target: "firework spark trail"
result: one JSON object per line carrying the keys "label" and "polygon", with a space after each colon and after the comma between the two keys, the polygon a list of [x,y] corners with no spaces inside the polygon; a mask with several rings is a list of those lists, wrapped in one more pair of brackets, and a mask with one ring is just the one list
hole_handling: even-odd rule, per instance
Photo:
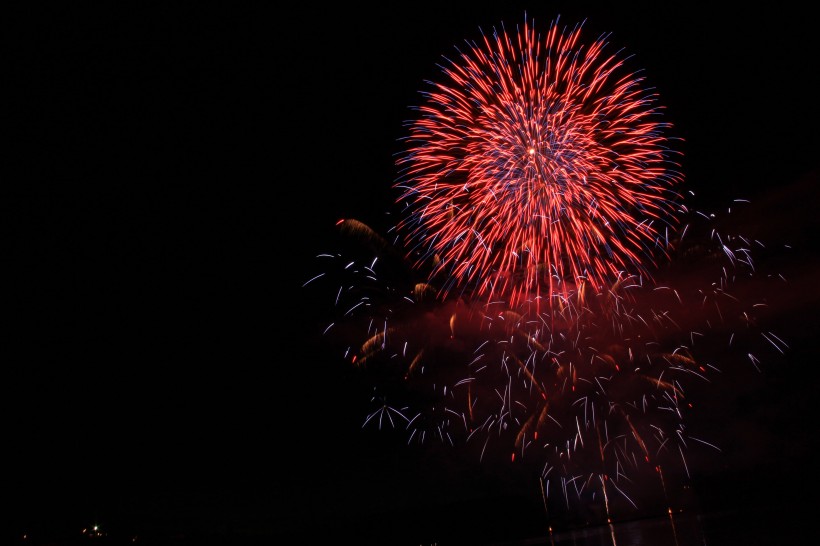
{"label": "firework spark trail", "polygon": [[[562,306],[548,311],[518,313],[503,303],[464,298],[429,298],[429,291],[418,291],[413,268],[394,271],[373,260],[372,247],[365,244],[361,258],[351,260],[347,255],[321,254],[326,272],[310,282],[326,285],[344,323],[359,325],[347,335],[355,344],[344,349],[358,368],[374,372],[379,404],[365,422],[406,428],[409,443],[423,444],[433,439],[457,446],[475,446],[482,462],[513,461],[535,463],[544,479],[553,470],[568,478],[592,470],[633,504],[635,500],[627,491],[637,474],[661,464],[670,469],[676,460],[689,472],[684,455],[689,437],[719,453],[718,445],[683,433],[689,409],[685,390],[694,383],[708,383],[710,374],[720,370],[712,364],[700,362],[710,344],[698,340],[725,335],[745,358],[749,346],[734,339],[756,340],[780,353],[787,344],[770,330],[750,330],[755,304],[731,296],[732,278],[746,278],[752,271],[747,263],[732,260],[714,236],[700,241],[693,237],[693,251],[684,251],[688,261],[678,267],[687,271],[686,282],[666,290],[631,279],[621,279],[606,291],[590,297],[581,290],[562,296]],[[418,410],[412,419],[406,419],[398,407]],[[349,317],[350,302],[361,303]],[[680,280],[681,274],[671,273],[671,281]],[[638,320],[638,316],[653,316],[653,320]],[[731,325],[727,317],[742,317]],[[733,272],[727,283],[726,267]],[[716,308],[712,300],[725,300]]]}
{"label": "firework spark trail", "polygon": [[[719,446],[683,432],[691,406],[685,391],[721,370],[707,361],[715,336],[759,369],[764,348],[782,354],[788,345],[775,333],[754,324],[757,305],[732,294],[738,282],[757,274],[747,237],[725,234],[716,225],[716,215],[688,210],[672,187],[682,180],[670,166],[656,108],[630,73],[613,80],[623,62],[602,53],[606,45],[601,39],[587,49],[580,44],[580,27],[564,34],[553,24],[543,43],[528,24],[515,39],[497,32],[444,71],[451,81],[428,94],[421,119],[411,126],[410,151],[398,161],[404,168],[401,200],[412,204],[396,231],[410,234],[392,245],[361,221],[339,221],[339,233],[358,244],[347,253],[319,254],[323,270],[304,284],[327,288],[335,316],[324,332],[348,343],[342,354],[360,370],[372,373],[375,406],[364,425],[404,427],[409,445],[437,441],[474,450],[482,463],[533,464],[549,499],[549,483],[561,488],[565,502],[601,492],[610,511],[609,485],[633,507],[637,501],[629,490],[640,474],[681,463],[688,477],[686,437],[716,452]],[[669,262],[649,272],[652,251],[659,247]],[[744,341],[761,345],[754,355]],[[553,472],[561,479],[545,480]]]}

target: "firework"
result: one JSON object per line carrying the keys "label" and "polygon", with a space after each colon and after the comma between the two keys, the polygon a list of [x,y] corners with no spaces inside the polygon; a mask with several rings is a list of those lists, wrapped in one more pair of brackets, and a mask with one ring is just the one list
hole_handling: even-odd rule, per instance
{"label": "firework", "polygon": [[340,341],[345,359],[367,374],[373,388],[372,408],[363,419],[363,427],[402,431],[410,445],[438,443],[471,451],[482,463],[526,466],[536,471],[546,500],[567,510],[598,505],[603,518],[620,509],[640,509],[635,485],[650,475],[666,492],[675,473],[690,475],[687,454],[693,446],[719,452],[719,446],[689,430],[686,417],[693,408],[689,392],[718,373],[729,349],[759,370],[762,351],[783,353],[786,342],[754,321],[758,303],[735,293],[738,283],[757,275],[751,248],[762,243],[724,231],[717,216],[689,210],[675,188],[683,179],[672,167],[657,107],[617,57],[605,54],[605,39],[583,46],[579,26],[565,34],[553,23],[543,38],[527,23],[514,38],[496,31],[444,69],[450,83],[436,86],[410,128],[407,153],[399,158],[401,203],[407,205],[392,243],[357,219],[338,222],[343,250],[319,255],[322,272],[304,284],[328,288],[335,316],[324,332]]}
{"label": "firework", "polygon": [[406,152],[399,158],[401,201],[407,205],[406,218],[399,227],[417,264],[435,259],[434,275],[440,279],[443,292],[458,289],[489,300],[504,299],[513,307],[527,301],[552,303],[555,295],[565,296],[581,281],[590,289],[601,290],[625,274],[647,274],[649,266],[666,253],[669,229],[676,227],[681,176],[675,169],[674,152],[655,96],[641,87],[644,78],[627,70],[625,60],[609,53],[605,36],[589,44],[582,42],[580,25],[566,32],[555,21],[543,36],[527,20],[515,35],[499,31],[472,43],[443,69],[443,82],[432,85],[410,126]]}

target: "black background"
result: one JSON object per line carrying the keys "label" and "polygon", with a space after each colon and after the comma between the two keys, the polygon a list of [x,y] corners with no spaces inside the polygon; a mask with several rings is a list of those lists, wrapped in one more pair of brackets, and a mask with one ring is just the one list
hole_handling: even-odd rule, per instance
{"label": "black background", "polygon": [[611,31],[610,41],[634,54],[684,143],[683,172],[699,206],[720,208],[738,197],[754,202],[749,226],[764,238],[785,239],[796,250],[787,265],[793,286],[779,316],[792,348],[782,367],[749,385],[741,408],[755,430],[747,436],[728,426],[727,453],[704,478],[718,505],[744,495],[747,502],[795,499],[798,491],[814,504],[812,457],[816,447],[815,368],[818,107],[816,34],[811,15],[786,2],[762,8],[631,2],[602,6],[584,2],[508,3],[503,7],[419,2],[390,7],[314,6],[279,8],[201,3],[173,7],[149,3],[88,7],[31,4],[3,20],[3,181],[2,185],[3,367],[4,490],[8,536],[58,534],[98,522],[113,533],[328,536],[363,540],[376,531],[407,524],[394,533],[418,541],[440,533],[504,537],[515,518],[531,522],[537,514],[516,481],[445,453],[418,459],[390,437],[378,440],[361,431],[362,386],[348,381],[343,362],[320,345],[324,303],[302,290],[339,217],[358,218],[378,228],[388,227],[398,140],[425,81],[437,78],[442,56],[502,22],[511,30],[528,16],[545,26],[558,16],[569,26],[583,21],[589,38]]}

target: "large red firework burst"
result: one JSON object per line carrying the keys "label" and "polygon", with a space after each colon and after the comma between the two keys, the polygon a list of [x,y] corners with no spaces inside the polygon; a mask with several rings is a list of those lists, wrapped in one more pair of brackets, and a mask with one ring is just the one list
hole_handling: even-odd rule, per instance
{"label": "large red firework burst", "polygon": [[420,264],[434,258],[433,274],[444,292],[466,290],[474,297],[505,300],[510,306],[546,300],[551,308],[553,296],[564,297],[582,283],[587,289],[601,290],[626,274],[649,276],[648,266],[666,254],[679,203],[676,187],[683,180],[672,159],[677,153],[671,146],[655,95],[642,87],[643,77],[627,69],[619,53],[609,54],[605,35],[586,46],[581,39],[582,25],[562,31],[555,19],[543,37],[527,19],[514,36],[498,30],[469,47],[443,68],[445,80],[425,92],[418,119],[410,123],[406,151],[398,158],[400,200],[410,211],[399,227],[407,237],[413,260]]}

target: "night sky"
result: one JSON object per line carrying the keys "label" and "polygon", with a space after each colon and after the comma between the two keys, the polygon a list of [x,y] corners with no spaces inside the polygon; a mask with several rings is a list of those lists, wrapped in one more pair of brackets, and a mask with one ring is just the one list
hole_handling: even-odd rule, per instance
{"label": "night sky", "polygon": [[702,393],[703,417],[691,425],[722,438],[723,451],[698,466],[696,494],[703,508],[793,504],[816,505],[818,287],[818,84],[816,29],[811,15],[784,1],[762,7],[708,8],[650,3],[543,2],[480,9],[471,3],[418,2],[368,9],[343,4],[240,8],[200,2],[181,9],[154,2],[100,9],[31,5],[4,19],[2,40],[3,108],[2,258],[4,262],[2,420],[5,440],[3,536],[61,537],[96,523],[116,537],[221,537],[232,544],[248,537],[296,536],[358,540],[395,535],[397,544],[461,538],[487,541],[529,537],[544,527],[532,476],[484,466],[454,449],[408,450],[400,436],[361,428],[369,402],[367,387],[322,335],[330,302],[302,287],[316,272],[315,255],[333,250],[336,220],[354,217],[382,231],[394,224],[394,156],[425,81],[437,79],[443,56],[502,23],[512,30],[528,16],[545,27],[557,17],[569,26],[582,22],[589,41],[606,32],[644,71],[684,148],[681,168],[697,209],[724,210],[739,198],[750,202],[735,218],[742,231],[790,251],[763,253],[789,282],[777,284],[765,316],[790,346],[761,373],[719,379]]}

